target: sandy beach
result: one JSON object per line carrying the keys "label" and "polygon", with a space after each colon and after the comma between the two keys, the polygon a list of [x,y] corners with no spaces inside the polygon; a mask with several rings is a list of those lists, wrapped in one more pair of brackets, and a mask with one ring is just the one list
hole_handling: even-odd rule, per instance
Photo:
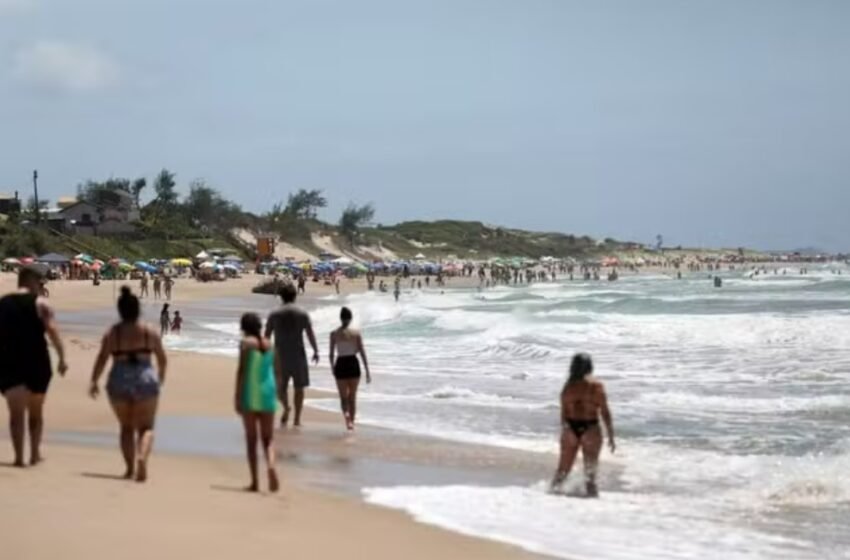
{"label": "sandy beach", "polygon": [[[420,524],[403,513],[362,503],[356,478],[347,480],[349,470],[356,471],[359,458],[404,455],[403,460],[426,465],[438,463],[444,449],[441,442],[414,439],[385,430],[366,428],[354,438],[344,435],[339,415],[307,409],[302,431],[281,431],[278,439],[283,487],[280,495],[250,495],[239,490],[247,483],[247,468],[241,456],[239,425],[231,408],[234,365],[233,359],[173,351],[161,402],[157,437],[163,443],[154,450],[149,483],[141,485],[117,479],[123,465],[117,445],[117,425],[104,397],[94,402],[85,394],[98,343],[90,325],[81,330],[63,323],[70,370],[66,378],[54,377],[46,408],[45,464],[24,470],[7,467],[12,455],[6,429],[0,431],[0,484],[3,502],[1,550],[3,557],[32,559],[121,557],[128,558],[199,556],[214,558],[279,552],[318,559],[353,554],[375,558],[520,558],[533,556],[515,547],[468,537]],[[97,287],[81,282],[51,282],[51,301],[60,314],[112,307],[113,290],[109,282]],[[179,280],[175,292],[175,305],[245,295],[258,280],[251,277],[212,285]],[[214,427],[198,432],[187,431],[185,427],[198,418]],[[0,274],[0,293],[13,288],[14,275]],[[329,293],[330,287],[310,286],[311,296]],[[361,289],[359,283],[350,283],[344,289]],[[217,425],[225,427],[220,438],[214,430]]]}

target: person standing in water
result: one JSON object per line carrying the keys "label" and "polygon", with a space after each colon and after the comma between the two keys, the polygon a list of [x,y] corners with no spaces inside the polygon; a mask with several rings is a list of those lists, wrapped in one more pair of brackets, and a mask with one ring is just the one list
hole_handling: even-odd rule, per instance
{"label": "person standing in water", "polygon": [[160,316],[160,336],[163,337],[170,332],[171,325],[171,319],[169,309],[170,305],[167,303],[165,303],[161,311]]}
{"label": "person standing in water", "polygon": [[394,297],[396,302],[400,301],[399,300],[400,295],[401,291],[401,278],[400,276],[396,276],[394,284]]}
{"label": "person standing in water", "polygon": [[588,497],[598,497],[596,478],[599,457],[603,442],[603,436],[599,423],[600,415],[604,423],[608,436],[608,441],[612,454],[616,449],[612,419],[603,383],[591,377],[594,367],[589,355],[581,353],[575,355],[571,364],[569,377],[565,384],[561,393],[561,414],[562,434],[560,444],[561,449],[559,464],[551,485],[553,491],[558,490],[571,471],[580,447],[583,454],[586,479],[586,489]]}
{"label": "person standing in water", "polygon": [[158,273],[154,278],[153,283],[153,292],[155,300],[161,299],[162,295],[162,282],[161,278]]}
{"label": "person standing in water", "polygon": [[30,465],[34,466],[43,460],[40,449],[43,430],[43,406],[52,375],[51,361],[45,334],[49,338],[57,352],[59,359],[57,371],[64,376],[68,368],[65,359],[64,346],[56,324],[53,311],[44,298],[40,296],[44,279],[43,273],[35,267],[24,267],[18,274],[18,291],[0,299],[0,391],[5,397],[9,412],[9,426],[14,452],[14,467],[24,467],[25,430],[28,426],[30,441]]}
{"label": "person standing in water", "polygon": [[288,381],[292,380],[294,387],[294,403],[295,413],[294,426],[300,426],[305,390],[309,385],[309,367],[303,340],[305,332],[313,351],[313,363],[319,364],[319,351],[309,314],[294,304],[298,293],[292,284],[287,284],[282,287],[280,294],[284,305],[270,314],[265,327],[265,337],[269,339],[273,333],[276,353],[276,366],[279,370],[281,382],[279,389],[279,397],[284,409],[281,424],[287,425],[291,408],[288,399]]}
{"label": "person standing in water", "polygon": [[181,316],[179,311],[175,311],[173,319],[170,326],[171,332],[174,334],[180,334],[182,329],[182,324],[183,320]]}
{"label": "person standing in water", "polygon": [[350,328],[353,315],[349,308],[343,307],[340,314],[341,326],[330,334],[329,360],[333,365],[333,372],[339,392],[341,407],[347,429],[353,431],[356,417],[356,398],[361,376],[360,363],[357,356],[362,357],[367,383],[372,383],[368,361],[360,332]]}
{"label": "person standing in water", "polygon": [[[132,294],[129,287],[123,286],[117,304],[120,320],[104,334],[93,370],[89,392],[91,398],[96,399],[100,393],[99,380],[111,356],[112,364],[106,387],[111,406],[120,425],[120,445],[126,468],[123,478],[146,482],[148,475],[148,460],[153,446],[155,419],[161,387],[166,377],[167,359],[161,340],[153,328],[141,323],[139,298]],[[157,369],[152,366],[152,355],[156,357]]]}
{"label": "person standing in water", "polygon": [[236,412],[242,417],[245,432],[247,456],[250,470],[251,482],[246,491],[259,492],[257,445],[259,435],[266,464],[270,492],[278,492],[279,482],[275,464],[275,451],[273,442],[274,428],[274,415],[276,410],[277,388],[279,381],[275,368],[275,353],[269,340],[261,335],[262,323],[260,318],[251,312],[241,317],[241,327],[243,338],[240,344],[240,354],[237,372],[234,400]]}

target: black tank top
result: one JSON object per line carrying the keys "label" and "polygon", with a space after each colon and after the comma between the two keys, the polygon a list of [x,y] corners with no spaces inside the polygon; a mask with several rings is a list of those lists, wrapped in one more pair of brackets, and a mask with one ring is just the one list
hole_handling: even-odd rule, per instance
{"label": "black tank top", "polygon": [[36,303],[37,296],[29,293],[10,294],[0,299],[0,364],[11,371],[29,371],[35,374],[49,375],[51,370],[49,353],[45,336],[45,327],[39,315]]}

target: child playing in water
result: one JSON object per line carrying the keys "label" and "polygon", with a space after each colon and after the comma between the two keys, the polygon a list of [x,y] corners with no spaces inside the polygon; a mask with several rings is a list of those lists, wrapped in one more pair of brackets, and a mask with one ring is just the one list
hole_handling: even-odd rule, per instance
{"label": "child playing in water", "polygon": [[175,334],[180,334],[183,320],[181,316],[179,311],[175,311],[173,319],[171,323],[171,332]]}
{"label": "child playing in water", "polygon": [[262,336],[262,322],[256,314],[248,313],[241,318],[241,327],[243,338],[240,344],[240,353],[234,398],[236,412],[243,418],[251,480],[246,490],[252,492],[259,492],[257,449],[258,433],[261,441],[267,469],[270,492],[277,492],[280,487],[275,465],[275,453],[273,441],[274,429],[274,417],[277,399],[277,388],[280,384],[275,367],[275,351],[269,340]]}

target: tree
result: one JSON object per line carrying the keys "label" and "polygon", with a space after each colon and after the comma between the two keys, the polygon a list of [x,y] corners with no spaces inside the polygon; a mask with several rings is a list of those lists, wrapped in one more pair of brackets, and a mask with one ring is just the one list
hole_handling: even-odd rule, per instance
{"label": "tree", "polygon": [[350,203],[346,209],[342,213],[339,223],[339,227],[341,232],[349,241],[353,246],[362,226],[363,227],[373,220],[375,212],[373,205],[371,203],[360,206]]}
{"label": "tree", "polygon": [[176,190],[175,174],[164,168],[157,176],[154,181],[154,188],[156,195],[154,202],[159,206],[168,209],[173,208],[177,204],[179,196]]}
{"label": "tree", "polygon": [[223,197],[216,189],[209,186],[201,179],[196,179],[190,185],[190,191],[182,205],[186,216],[192,225],[213,228],[228,229],[238,223],[242,213],[239,206]]}
{"label": "tree", "polygon": [[145,177],[141,177],[134,180],[130,188],[130,191],[134,198],[136,208],[141,208],[141,192],[146,188],[147,184]]}
{"label": "tree", "polygon": [[285,211],[296,219],[316,219],[318,210],[327,206],[327,200],[323,195],[321,190],[309,190],[301,189],[294,194],[289,195]]}

